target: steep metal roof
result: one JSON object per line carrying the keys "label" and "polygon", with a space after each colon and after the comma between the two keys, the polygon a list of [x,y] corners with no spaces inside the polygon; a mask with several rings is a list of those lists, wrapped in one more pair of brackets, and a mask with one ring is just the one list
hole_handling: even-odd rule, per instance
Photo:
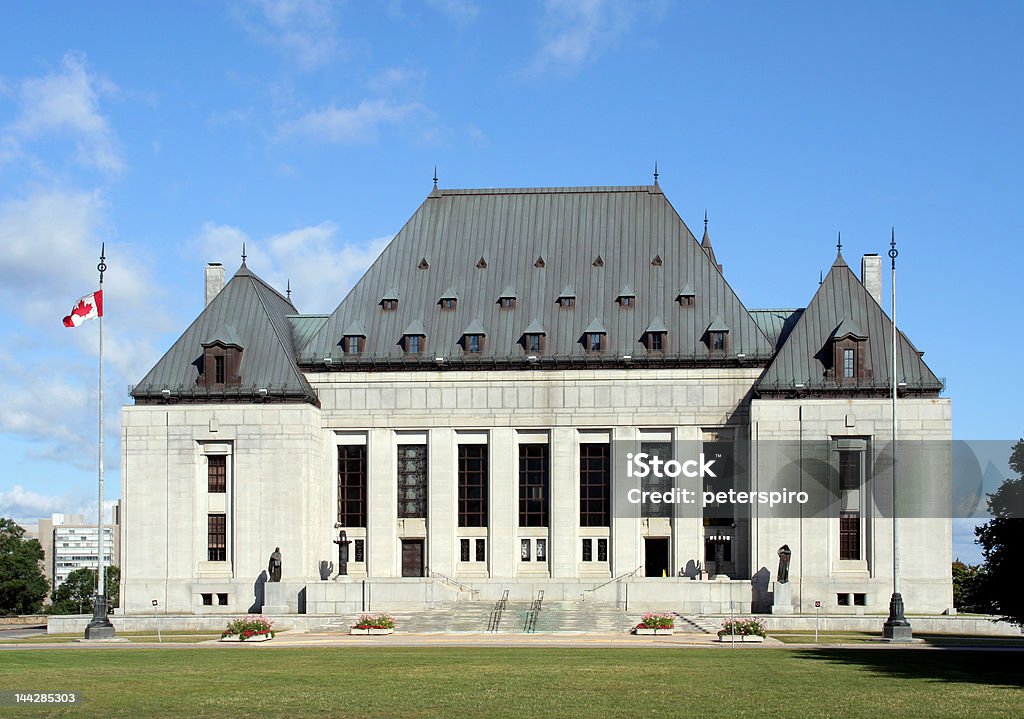
{"label": "steep metal roof", "polygon": [[[239,270],[131,393],[136,400],[201,402],[206,401],[284,400],[317,403],[316,394],[295,362],[298,338],[314,330],[318,318],[295,318],[296,310],[291,302],[251,272],[243,262]],[[224,335],[231,328],[235,344],[241,346],[240,385],[217,388],[197,384],[204,341]],[[166,399],[162,394],[163,390],[170,392]]]}
{"label": "steep metal roof", "polygon": [[750,315],[777,349],[781,347],[804,311],[803,307],[796,309],[756,309],[750,310]]}
{"label": "steep metal roof", "polygon": [[[354,369],[373,362],[431,362],[435,357],[462,358],[461,333],[470,321],[477,318],[489,333],[484,352],[472,360],[526,360],[519,342],[525,327],[537,320],[546,330],[545,357],[594,360],[579,342],[589,321],[599,317],[607,331],[605,358],[644,357],[643,333],[656,317],[666,324],[676,362],[716,362],[702,340],[705,330],[717,316],[730,328],[729,356],[745,355],[746,361],[768,361],[774,349],[715,265],[657,186],[621,187],[434,190],[333,313],[322,329],[299,350],[300,365],[322,365],[324,357],[332,357],[334,369]],[[366,345],[358,358],[344,357],[340,345],[344,327],[361,320],[367,329]],[[419,358],[405,356],[398,341],[414,322],[422,327],[428,350]],[[456,309],[441,312],[435,302],[448,289],[460,295]],[[394,287],[400,295],[397,311],[383,311],[377,303]],[[494,299],[511,286],[517,290],[514,309],[501,309]],[[626,284],[637,294],[633,307],[621,307],[614,301]],[[680,286],[694,289],[695,305],[682,308],[676,300]],[[576,296],[575,308],[558,307],[558,296],[567,292]],[[604,260],[595,266],[596,255]]]}
{"label": "steep metal roof", "polygon": [[[889,317],[847,265],[840,253],[809,305],[799,316],[771,364],[757,384],[757,391],[762,394],[819,392],[836,393],[872,391],[883,394],[892,385],[892,324]],[[826,375],[826,365],[822,360],[831,357],[830,342],[841,327],[845,336],[852,332],[866,337],[864,367],[870,369],[872,376],[841,384]],[[935,394],[942,390],[942,383],[928,367],[909,340],[899,331],[897,342],[897,383],[905,383],[902,391]],[[783,321],[783,325],[793,320],[791,316]]]}

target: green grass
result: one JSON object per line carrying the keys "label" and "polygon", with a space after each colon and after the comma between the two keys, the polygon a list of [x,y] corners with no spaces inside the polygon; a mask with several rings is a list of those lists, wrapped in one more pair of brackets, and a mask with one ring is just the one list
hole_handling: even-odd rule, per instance
{"label": "green grass", "polygon": [[4,708],[4,716],[132,717],[250,717],[264,719],[323,715],[335,717],[665,717],[698,716],[771,718],[776,717],[1018,717],[1024,702],[1024,653],[858,649],[752,649],[360,648],[287,648],[264,645],[232,648],[21,650],[0,652],[0,687],[10,691],[83,691],[85,703],[76,707]]}
{"label": "green grass", "polygon": [[[195,643],[220,638],[220,633],[198,633],[185,631],[162,632],[159,637],[156,632],[118,632],[117,637],[127,639],[131,642],[154,643],[161,641],[165,643]],[[65,644],[76,643],[83,638],[83,633],[66,633],[62,634],[36,635],[28,637],[0,639],[0,644]]]}
{"label": "green grass", "polygon": [[[834,631],[820,632],[816,642],[814,631],[793,630],[792,631],[772,632],[770,636],[786,644],[855,644],[867,642],[878,642],[880,638],[879,632]],[[915,634],[914,636],[929,645],[950,647],[1015,648],[1024,649],[1024,638],[1010,637],[941,634]]]}

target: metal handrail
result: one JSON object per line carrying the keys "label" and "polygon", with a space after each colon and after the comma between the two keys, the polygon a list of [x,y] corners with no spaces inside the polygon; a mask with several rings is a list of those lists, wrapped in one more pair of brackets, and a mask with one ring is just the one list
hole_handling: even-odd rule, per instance
{"label": "metal handrail", "polygon": [[473,588],[463,584],[442,573],[432,570],[428,570],[431,578],[440,580],[456,588],[460,591],[469,592],[475,596],[479,595],[479,590]]}
{"label": "metal handrail", "polygon": [[584,590],[582,594],[584,595],[588,592],[595,592],[600,589],[611,584],[633,576],[642,569],[644,565],[642,564],[633,570],[613,578],[603,583],[589,589]]}

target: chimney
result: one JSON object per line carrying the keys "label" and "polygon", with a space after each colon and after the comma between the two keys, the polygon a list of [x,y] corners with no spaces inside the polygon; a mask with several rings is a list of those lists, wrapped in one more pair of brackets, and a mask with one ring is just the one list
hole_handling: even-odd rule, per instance
{"label": "chimney", "polygon": [[211,262],[205,267],[205,304],[209,305],[210,303],[225,286],[225,269],[221,263]]}
{"label": "chimney", "polygon": [[881,306],[881,290],[882,258],[877,254],[867,254],[862,257],[861,278],[862,283],[868,292],[875,300]]}

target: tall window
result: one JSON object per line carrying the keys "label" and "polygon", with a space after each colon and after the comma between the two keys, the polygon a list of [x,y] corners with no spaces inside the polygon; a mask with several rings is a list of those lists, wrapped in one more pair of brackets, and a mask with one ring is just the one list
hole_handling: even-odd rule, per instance
{"label": "tall window", "polygon": [[711,331],[709,334],[709,346],[712,351],[725,351],[726,347],[726,332],[722,331]]}
{"label": "tall window", "polygon": [[217,384],[224,384],[225,380],[225,358],[221,355],[214,356],[215,377],[214,382]]}
{"label": "tall window", "polygon": [[[674,480],[662,471],[662,477],[655,477],[653,470],[645,477],[641,478],[641,492],[671,492]],[[655,457],[659,458],[663,463],[672,459],[672,447],[670,442],[641,442],[641,452],[648,455],[648,464]],[[643,502],[641,506],[641,517],[671,517],[673,505],[668,503]]]}
{"label": "tall window", "polygon": [[338,522],[344,527],[367,527],[366,503],[367,471],[367,454],[365,445],[338,446]]}
{"label": "tall window", "polygon": [[840,512],[840,560],[860,560],[860,519],[859,512]]}
{"label": "tall window", "polygon": [[861,560],[861,491],[864,476],[863,467],[865,452],[863,440],[845,440],[839,440],[838,457],[838,484],[840,504],[839,523],[839,560]]}
{"label": "tall window", "polygon": [[226,493],[226,488],[227,464],[225,455],[207,455],[208,469],[208,493]]}
{"label": "tall window", "polygon": [[458,527],[486,527],[488,523],[488,446],[483,444],[460,444],[458,448]]}
{"label": "tall window", "polygon": [[222,513],[208,514],[208,561],[226,561],[226,515]]}
{"label": "tall window", "polygon": [[527,352],[534,354],[541,353],[541,341],[542,335],[534,333],[525,335],[526,339]]}
{"label": "tall window", "polygon": [[519,449],[519,527],[548,527],[549,467],[549,446],[545,444],[520,444]]}
{"label": "tall window", "polygon": [[610,527],[610,445],[606,443],[586,443],[580,445],[580,527]]}
{"label": "tall window", "polygon": [[843,378],[852,378],[856,376],[855,351],[854,349],[845,349],[843,352]]}
{"label": "tall window", "polygon": [[427,445],[398,445],[398,518],[426,518],[427,506]]}

